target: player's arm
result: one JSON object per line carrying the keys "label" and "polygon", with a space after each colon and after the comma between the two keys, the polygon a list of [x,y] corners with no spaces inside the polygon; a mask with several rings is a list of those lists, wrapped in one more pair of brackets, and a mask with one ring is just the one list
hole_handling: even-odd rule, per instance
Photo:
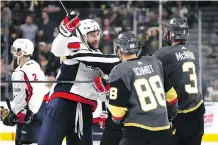
{"label": "player's arm", "polygon": [[[26,105],[26,84],[24,83],[13,83],[13,96],[12,107],[12,111],[16,114],[20,112]],[[12,80],[21,81],[25,81],[24,78],[24,73],[21,71],[17,71],[12,73]]]}
{"label": "player's arm", "polygon": [[168,116],[170,121],[171,121],[176,117],[178,110],[178,99],[177,94],[174,88],[172,87],[171,83],[166,75],[164,77],[164,86],[166,99],[168,112]]}
{"label": "player's arm", "polygon": [[120,59],[117,56],[113,55],[104,55],[98,52],[83,51],[79,51],[81,52],[75,54],[75,55],[72,56],[72,58],[85,64],[91,66],[100,68],[105,74],[109,74],[110,72],[113,68],[113,67],[119,63],[120,63]]}
{"label": "player's arm", "polygon": [[55,56],[59,57],[64,56],[68,56],[75,52],[79,50],[79,49],[86,48],[86,46],[82,43],[80,39],[74,36],[70,37],[66,37],[61,34],[58,34],[58,35],[54,40],[51,47],[51,51]]}
{"label": "player's arm", "polygon": [[59,30],[60,32],[56,38],[54,40],[52,44],[51,51],[55,56],[59,57],[64,56],[68,56],[73,51],[75,51],[85,46],[81,41],[80,39],[74,36],[72,36],[72,33],[75,32],[76,28],[78,27],[80,23],[79,23],[80,21],[78,17],[75,12],[71,12],[68,17],[68,14],[62,21],[59,26]]}
{"label": "player's arm", "polygon": [[130,93],[128,89],[121,78],[118,79],[114,81],[110,82],[110,96],[108,108],[110,111],[112,115],[112,118],[115,123],[120,123],[123,119],[128,109],[127,108],[128,100],[129,102]]}

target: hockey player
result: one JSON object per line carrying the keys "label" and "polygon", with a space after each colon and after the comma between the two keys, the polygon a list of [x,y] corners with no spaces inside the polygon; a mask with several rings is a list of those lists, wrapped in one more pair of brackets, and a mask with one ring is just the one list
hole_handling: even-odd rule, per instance
{"label": "hockey player", "polygon": [[137,42],[136,35],[130,31],[121,33],[114,42],[114,49],[117,53],[122,61],[122,63],[116,66],[111,72],[109,76],[110,92],[109,109],[112,115],[112,120],[117,123],[121,123],[124,125],[122,133],[122,137],[121,141],[118,145],[151,145],[167,145],[169,137],[170,129],[170,125],[169,121],[173,120],[177,113],[177,95],[175,91],[171,85],[168,79],[164,74],[161,62],[153,57],[147,56],[138,59],[136,54],[140,49]]}
{"label": "hockey player", "polygon": [[167,40],[170,45],[159,50],[152,55],[158,58],[163,64],[164,70],[171,82],[173,87],[175,88],[178,95],[178,103],[179,107],[178,114],[176,118],[173,122],[174,132],[174,141],[173,145],[200,145],[201,143],[202,136],[204,133],[204,119],[203,115],[205,111],[203,100],[202,96],[199,89],[199,57],[198,50],[193,46],[186,44],[187,39],[189,34],[187,21],[182,18],[172,18],[167,24],[165,31],[165,35]]}
{"label": "hockey player", "polygon": [[16,39],[13,43],[11,48],[13,56],[16,57],[18,65],[19,65],[12,74],[12,81],[26,81],[26,83],[13,83],[13,95],[12,108],[11,106],[12,111],[7,112],[7,110],[3,108],[1,113],[5,114],[3,118],[0,118],[3,120],[3,124],[8,126],[12,126],[16,125],[16,135],[15,144],[18,145],[26,144],[37,143],[38,138],[46,105],[45,101],[47,101],[48,93],[49,91],[45,84],[39,83],[32,83],[28,82],[29,81],[44,81],[45,77],[43,72],[40,68],[39,64],[33,60],[30,59],[30,57],[33,53],[34,49],[33,43],[27,39]]}
{"label": "hockey player", "polygon": [[[58,80],[64,80],[71,81],[73,83],[59,84],[53,84],[50,93],[48,107],[45,119],[44,118],[42,128],[38,145],[61,145],[64,137],[66,136],[67,140],[67,145],[74,145],[78,144],[83,145],[92,145],[92,120],[93,118],[92,113],[95,109],[97,105],[96,101],[99,96],[93,86],[94,77],[100,76],[102,70],[105,74],[109,73],[114,65],[119,62],[119,58],[112,56],[108,56],[102,55],[100,51],[97,49],[101,33],[101,29],[96,21],[89,19],[87,19],[80,22],[78,16],[72,11],[69,16],[66,16],[59,26],[60,33],[53,42],[51,51],[58,57],[66,57],[63,61],[59,72],[56,78]],[[80,31],[76,32],[77,37],[73,36],[73,34],[79,26]],[[85,83],[77,83],[72,81],[87,81]],[[105,97],[100,97],[100,99],[105,99]]]}

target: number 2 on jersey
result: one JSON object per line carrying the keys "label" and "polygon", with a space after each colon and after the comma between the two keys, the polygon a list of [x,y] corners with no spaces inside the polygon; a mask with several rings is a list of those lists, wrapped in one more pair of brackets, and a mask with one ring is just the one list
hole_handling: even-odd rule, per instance
{"label": "number 2 on jersey", "polygon": [[[159,76],[158,75],[150,77],[147,81],[145,78],[138,79],[134,82],[134,86],[136,90],[137,94],[139,98],[140,106],[141,104],[141,109],[145,112],[156,109],[158,104],[162,106],[166,106],[166,102],[164,98],[165,97],[164,93],[165,94],[162,83]],[[153,93],[152,91],[153,89]],[[156,100],[157,98],[157,102]],[[158,84],[160,85],[157,85]]]}
{"label": "number 2 on jersey", "polygon": [[194,82],[194,86],[192,88],[191,84],[186,84],[185,87],[185,91],[190,94],[197,94],[198,92],[197,81],[197,77],[195,71],[195,64],[192,62],[185,62],[184,64],[183,62],[182,68],[183,72],[190,72],[190,69],[194,70],[192,71],[194,72],[189,74],[190,78],[191,79],[189,80]]}
{"label": "number 2 on jersey", "polygon": [[34,81],[38,81],[36,73],[32,74],[33,78],[34,76]]}

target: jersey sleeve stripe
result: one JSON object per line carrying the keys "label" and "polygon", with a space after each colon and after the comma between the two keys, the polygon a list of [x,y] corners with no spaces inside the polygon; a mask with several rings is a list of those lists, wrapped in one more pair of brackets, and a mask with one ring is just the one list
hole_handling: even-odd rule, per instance
{"label": "jersey sleeve stripe", "polygon": [[114,106],[109,104],[109,106],[108,107],[112,115],[115,119],[118,118],[116,119],[123,118],[126,113],[128,109],[123,107]]}
{"label": "jersey sleeve stripe", "polygon": [[80,43],[78,42],[74,42],[72,43],[68,43],[68,46],[66,46],[70,49],[80,49]]}
{"label": "jersey sleeve stripe", "polygon": [[78,53],[72,56],[67,56],[68,59],[75,59],[80,61],[95,62],[109,63],[113,63],[121,61],[120,60],[119,58],[113,55],[104,55],[96,53]]}
{"label": "jersey sleeve stripe", "polygon": [[114,58],[100,57],[89,56],[85,56],[83,57],[75,57],[74,59],[81,61],[94,62],[110,63],[114,63],[119,62],[119,59],[118,58]]}
{"label": "jersey sleeve stripe", "polygon": [[178,98],[175,98],[175,99],[169,102],[166,102],[170,105],[171,105],[178,101]]}
{"label": "jersey sleeve stripe", "polygon": [[24,74],[24,80],[27,81],[26,83],[28,91],[28,95],[26,99],[27,103],[28,104],[31,98],[33,89],[32,88],[29,82],[28,83],[29,80],[25,72],[23,72]]}
{"label": "jersey sleeve stripe", "polygon": [[48,101],[51,101],[52,99],[61,97],[62,98],[72,100],[78,102],[79,102],[93,106],[93,111],[95,111],[97,107],[97,102],[95,100],[91,100],[86,98],[84,98],[81,96],[76,94],[65,92],[55,92],[50,96]]}
{"label": "jersey sleeve stripe", "polygon": [[177,94],[174,88],[171,88],[170,90],[166,92],[166,100],[168,103],[172,103],[171,102],[176,100],[177,99],[178,101]]}

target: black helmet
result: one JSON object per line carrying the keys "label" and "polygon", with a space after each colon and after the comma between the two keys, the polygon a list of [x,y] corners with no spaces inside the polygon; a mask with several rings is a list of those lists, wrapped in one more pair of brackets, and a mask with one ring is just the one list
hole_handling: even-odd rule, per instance
{"label": "black helmet", "polygon": [[186,40],[187,40],[187,39],[189,35],[189,28],[186,20],[185,19],[178,17],[180,18],[173,18],[169,20],[166,27],[164,31],[166,38],[169,44],[170,42],[171,44],[172,40]]}
{"label": "black helmet", "polygon": [[114,53],[118,54],[117,53],[118,49],[120,49],[122,53],[128,54],[132,54],[136,53],[138,55],[141,51],[141,46],[140,42],[138,42],[137,38],[134,32],[132,31],[126,31],[128,32],[123,32],[120,34],[118,36],[114,41],[114,46],[113,44],[114,49]]}

